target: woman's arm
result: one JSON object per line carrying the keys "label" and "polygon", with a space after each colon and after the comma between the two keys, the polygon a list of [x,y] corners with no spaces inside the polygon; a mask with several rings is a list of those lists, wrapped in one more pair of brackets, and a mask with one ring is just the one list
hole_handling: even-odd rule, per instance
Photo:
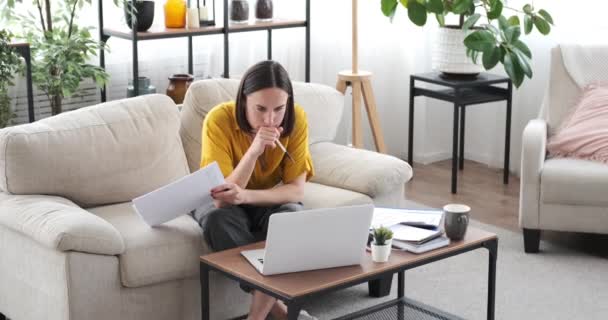
{"label": "woman's arm", "polygon": [[242,188],[236,184],[232,183],[226,183],[211,190],[211,195],[215,200],[216,206],[221,205],[225,203],[234,205],[247,204],[262,206],[267,206],[302,201],[304,193],[304,186],[306,179],[306,173],[303,173],[291,182],[271,189],[261,190],[250,190]]}

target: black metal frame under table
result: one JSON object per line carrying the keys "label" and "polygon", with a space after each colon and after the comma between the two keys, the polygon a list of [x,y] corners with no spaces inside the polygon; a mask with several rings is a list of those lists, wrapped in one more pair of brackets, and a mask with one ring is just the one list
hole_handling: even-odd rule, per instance
{"label": "black metal frame under table", "polygon": [[[408,136],[408,163],[413,166],[414,108],[414,101],[416,96],[424,96],[453,103],[454,110],[453,121],[452,173],[451,184],[451,193],[457,193],[457,168],[463,171],[465,130],[465,106],[507,100],[504,164],[503,183],[508,185],[510,146],[510,139],[512,104],[512,81],[507,77],[486,73],[481,73],[474,79],[465,79],[444,78],[442,74],[437,72],[410,75],[409,121]],[[415,81],[425,82],[449,88],[447,89],[429,89],[416,86]],[[507,84],[507,88],[495,86],[497,84]]]}
{"label": "black metal frame under table", "polygon": [[[137,32],[135,27],[130,30],[125,26],[118,28],[104,28],[103,7],[103,0],[98,0],[99,35],[102,43],[106,43],[111,36],[132,41],[132,56],[133,88],[135,96],[139,95],[138,82],[139,71],[138,64],[138,41],[186,37],[188,38],[188,73],[193,74],[193,37],[198,36],[223,34],[224,66],[223,77],[229,78],[229,33],[257,31],[267,30],[267,59],[272,59],[272,31],[276,29],[296,28],[305,27],[305,81],[310,82],[310,0],[306,0],[305,20],[281,19],[275,19],[269,22],[254,22],[246,24],[233,24],[229,22],[228,11],[228,0],[223,0],[224,9],[223,20],[223,26],[203,26],[191,29],[185,28],[158,30],[151,29],[145,32]],[[103,48],[100,52],[100,66],[105,69],[105,53]],[[101,101],[106,102],[106,90],[105,85],[101,90]],[[134,6],[136,0],[131,0]],[[190,0],[188,0],[188,8],[190,4]],[[135,26],[135,18],[132,25]]]}
{"label": "black metal frame under table", "polygon": [[[288,320],[297,320],[303,303],[312,298],[331,292],[354,286],[377,279],[379,277],[392,277],[394,273],[398,273],[398,283],[397,298],[381,304],[347,315],[338,318],[335,320],[360,319],[387,319],[386,315],[396,316],[395,320],[410,319],[412,315],[407,312],[423,315],[427,318],[415,317],[417,319],[440,319],[444,320],[461,319],[460,317],[452,315],[421,303],[404,297],[404,271],[480,248],[486,248],[489,252],[487,309],[487,320],[494,320],[495,314],[495,297],[496,267],[498,243],[498,238],[494,237],[485,241],[465,246],[457,250],[452,250],[422,259],[410,264],[393,268],[386,271],[379,275],[377,274],[297,297],[286,296],[240,278],[237,276],[215,267],[201,259],[200,266],[201,301],[202,320],[210,320],[209,283],[209,271],[215,271],[227,277],[285,302],[288,308]],[[395,308],[397,312],[386,311]]]}

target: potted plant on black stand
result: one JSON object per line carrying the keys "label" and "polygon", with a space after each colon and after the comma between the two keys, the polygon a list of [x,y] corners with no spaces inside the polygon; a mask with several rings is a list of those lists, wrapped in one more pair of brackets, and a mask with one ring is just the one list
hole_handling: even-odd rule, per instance
{"label": "potted plant on black stand", "polygon": [[[438,49],[436,63],[438,70],[448,75],[459,74],[474,76],[484,69],[488,70],[501,63],[514,85],[518,87],[523,83],[524,77],[532,78],[532,71],[531,64],[532,54],[529,48],[521,39],[521,27],[523,23],[524,34],[529,34],[535,28],[543,35],[549,34],[553,20],[551,16],[547,11],[542,9],[538,10],[528,3],[521,9],[512,8],[505,5],[505,0],[381,0],[381,11],[388,17],[393,18],[399,4],[407,9],[410,21],[419,26],[425,25],[429,15],[434,15],[441,28],[439,38],[440,45]],[[442,42],[446,44],[463,44],[462,50],[455,50],[441,47]],[[455,15],[459,21],[457,25],[446,25],[446,18],[451,15]],[[475,66],[481,56],[482,66]],[[473,61],[469,66],[465,66],[466,61]],[[510,17],[507,12],[511,12]]]}
{"label": "potted plant on black stand", "polygon": [[[32,53],[32,78],[37,87],[45,93],[50,101],[52,116],[61,113],[63,98],[75,95],[82,81],[88,78],[94,80],[98,86],[102,86],[108,81],[108,75],[102,68],[88,63],[96,54],[99,49],[106,49],[103,44],[93,38],[90,31],[92,27],[83,27],[77,23],[78,13],[82,6],[91,4],[91,0],[63,0],[59,1],[43,0],[33,0],[34,6],[11,0],[0,0],[1,18],[17,26],[21,33],[15,36],[30,42]],[[28,14],[17,14],[15,7],[18,3],[21,7]]]}

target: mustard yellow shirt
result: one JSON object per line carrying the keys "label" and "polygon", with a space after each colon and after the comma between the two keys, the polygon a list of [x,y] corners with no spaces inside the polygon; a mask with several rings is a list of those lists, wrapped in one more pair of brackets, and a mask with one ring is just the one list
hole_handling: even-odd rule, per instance
{"label": "mustard yellow shirt", "polygon": [[[295,161],[294,163],[287,157],[279,147],[272,149],[268,147],[258,159],[246,189],[268,189],[274,187],[280,182],[289,183],[305,172],[307,181],[314,175],[314,170],[308,144],[308,127],[305,111],[299,106],[295,104],[295,123],[294,128],[290,136],[280,138],[280,141],[285,147]],[[201,168],[215,161],[217,162],[224,176],[228,177],[243,157],[252,142],[252,138],[239,128],[236,118],[236,109],[235,102],[231,101],[216,106],[208,113],[203,122],[202,135]]]}

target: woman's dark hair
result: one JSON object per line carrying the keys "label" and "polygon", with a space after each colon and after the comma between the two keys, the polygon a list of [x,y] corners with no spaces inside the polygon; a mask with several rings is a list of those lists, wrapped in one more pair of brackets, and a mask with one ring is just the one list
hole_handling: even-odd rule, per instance
{"label": "woman's dark hair", "polygon": [[282,137],[289,136],[294,128],[295,120],[294,102],[292,85],[287,72],[278,62],[270,60],[266,60],[255,64],[248,69],[241,80],[238,90],[236,100],[236,119],[240,129],[246,132],[250,132],[254,129],[250,125],[247,119],[246,112],[247,106],[246,99],[248,95],[260,90],[268,88],[278,88],[284,90],[288,95],[288,99],[285,108],[284,118],[281,124],[283,128]]}

